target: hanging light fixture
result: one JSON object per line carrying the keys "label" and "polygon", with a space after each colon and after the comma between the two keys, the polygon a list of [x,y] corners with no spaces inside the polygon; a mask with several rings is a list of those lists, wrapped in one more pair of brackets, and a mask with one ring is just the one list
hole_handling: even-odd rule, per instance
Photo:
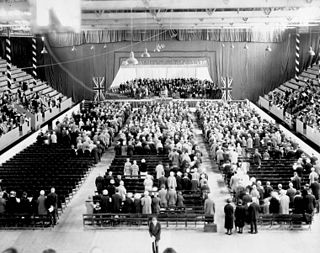
{"label": "hanging light fixture", "polygon": [[268,45],[265,50],[265,51],[270,52],[272,51],[271,47]]}
{"label": "hanging light fixture", "polygon": [[234,49],[235,47],[233,43],[232,43],[230,47],[232,48],[230,49]]}
{"label": "hanging light fixture", "polygon": [[76,49],[74,45],[71,50],[72,52],[75,51],[76,51]]}
{"label": "hanging light fixture", "polygon": [[107,48],[107,44],[104,44],[103,48]]}
{"label": "hanging light fixture", "polygon": [[244,49],[248,50],[247,49],[249,48],[247,44],[247,42],[244,47]]}
{"label": "hanging light fixture", "polygon": [[90,48],[90,50],[93,50],[94,49],[94,45],[93,44]]}
{"label": "hanging light fixture", "polygon": [[131,51],[129,55],[129,56],[130,57],[125,60],[127,64],[123,64],[126,65],[136,65],[138,64],[138,60],[134,57],[134,53],[132,49],[132,44],[133,40],[132,42],[133,36],[133,23],[132,8],[131,9]]}
{"label": "hanging light fixture", "polygon": [[[147,58],[151,57],[149,53],[148,54],[148,50],[146,46],[146,41],[144,38],[144,43],[145,47],[144,51],[141,55],[141,57],[147,57]],[[145,26],[144,35],[146,35],[146,31],[147,17],[147,12],[144,13],[146,14],[145,21]]]}
{"label": "hanging light fixture", "polygon": [[226,44],[222,43],[222,47],[225,47],[225,45]]}
{"label": "hanging light fixture", "polygon": [[145,48],[143,54],[142,52],[141,57],[147,57],[147,58],[151,57],[149,53],[148,52],[147,48]]}
{"label": "hanging light fixture", "polygon": [[48,53],[46,49],[44,41],[45,41],[45,37],[43,35],[41,38],[43,42],[43,48],[41,52],[41,54],[47,54]]}
{"label": "hanging light fixture", "polygon": [[315,56],[315,53],[311,45],[308,52],[310,56]]}

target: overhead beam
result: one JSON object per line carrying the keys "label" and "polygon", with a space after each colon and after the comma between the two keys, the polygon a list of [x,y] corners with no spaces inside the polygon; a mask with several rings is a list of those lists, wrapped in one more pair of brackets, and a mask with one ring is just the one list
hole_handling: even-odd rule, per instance
{"label": "overhead beam", "polygon": [[223,9],[236,8],[280,8],[320,6],[320,0],[314,0],[310,1],[302,0],[238,0],[172,0],[123,0],[93,1],[82,1],[82,10],[119,10],[138,9],[149,8],[172,9],[202,9],[219,8]]}

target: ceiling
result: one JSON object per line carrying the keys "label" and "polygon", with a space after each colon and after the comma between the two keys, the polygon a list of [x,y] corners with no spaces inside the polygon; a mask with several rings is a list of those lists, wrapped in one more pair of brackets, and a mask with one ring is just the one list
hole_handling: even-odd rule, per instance
{"label": "ceiling", "polygon": [[[81,29],[86,30],[109,29],[109,30],[150,29],[221,29],[250,28],[265,29],[303,27],[314,26],[319,27],[320,21],[320,0],[81,0]],[[27,31],[30,26],[32,15],[30,5],[33,0],[0,0],[0,28],[23,29]]]}

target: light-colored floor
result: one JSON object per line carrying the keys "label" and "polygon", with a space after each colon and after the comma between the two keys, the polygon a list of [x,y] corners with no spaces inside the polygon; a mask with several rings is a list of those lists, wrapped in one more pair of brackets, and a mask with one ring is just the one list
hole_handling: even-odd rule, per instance
{"label": "light-colored floor", "polygon": [[[58,224],[53,230],[19,231],[0,231],[0,251],[8,247],[14,246],[18,249],[20,253],[39,253],[46,248],[52,248],[56,249],[58,253],[84,253],[89,252],[93,247],[97,247],[106,253],[133,253],[152,252],[148,234],[146,229],[134,230],[84,230],[82,224],[82,215],[85,211],[84,203],[88,196],[92,194],[94,189],[94,182],[96,177],[101,172],[105,172],[113,157],[113,150],[109,150],[103,158],[102,162],[95,167],[88,178],[74,197],[66,210],[62,215]],[[255,235],[247,234],[248,229],[246,229],[244,234],[234,234],[230,236],[224,234],[223,223],[224,223],[223,210],[225,203],[225,199],[229,196],[226,187],[220,187],[217,182],[222,179],[221,175],[213,171],[215,164],[209,159],[208,154],[205,149],[205,145],[198,129],[197,131],[200,147],[204,153],[203,164],[207,169],[209,177],[209,185],[211,189],[211,195],[216,204],[216,212],[215,219],[218,226],[218,233],[205,233],[200,230],[185,230],[163,229],[161,237],[160,248],[160,253],[167,247],[173,247],[179,253],[225,252],[232,253],[255,251],[261,253],[280,252],[297,253],[306,252],[311,253],[319,252],[320,248],[320,228],[319,215],[315,215],[315,221],[311,230],[296,231],[292,231],[280,229],[260,229],[259,233]]]}

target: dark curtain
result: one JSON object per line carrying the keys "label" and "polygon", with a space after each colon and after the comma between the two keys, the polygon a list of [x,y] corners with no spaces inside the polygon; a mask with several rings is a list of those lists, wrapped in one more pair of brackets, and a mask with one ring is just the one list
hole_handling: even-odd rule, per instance
{"label": "dark curtain", "polygon": [[[20,68],[21,68],[29,74],[33,73],[32,72],[32,37],[10,37],[11,44],[11,48],[12,56],[11,54],[12,64]],[[39,66],[43,65],[43,56],[41,53],[43,45],[41,38],[37,37],[37,62]],[[6,37],[0,37],[0,57],[5,59],[5,41]],[[40,67],[37,71],[38,75],[38,78],[44,80],[45,76],[44,68]]]}

